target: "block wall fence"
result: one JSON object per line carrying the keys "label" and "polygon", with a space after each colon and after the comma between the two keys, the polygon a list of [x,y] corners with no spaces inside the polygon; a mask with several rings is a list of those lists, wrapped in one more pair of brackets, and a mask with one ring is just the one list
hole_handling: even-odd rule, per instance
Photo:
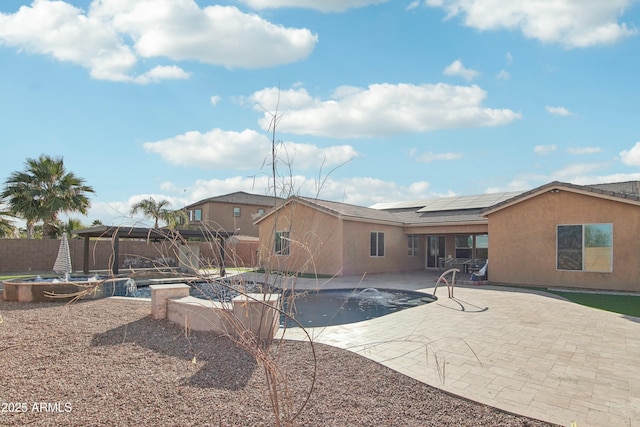
{"label": "block wall fence", "polygon": [[[22,273],[45,274],[53,274],[53,267],[60,245],[60,240],[26,239],[0,239],[0,274]],[[133,259],[153,260],[166,257],[171,257],[177,260],[176,247],[167,242],[158,242],[124,239],[120,239],[118,266],[122,273],[127,267],[126,261]],[[256,267],[257,259],[256,252],[258,246],[257,242],[246,242],[242,241],[234,243],[225,242],[225,267]],[[90,240],[89,261],[89,270],[108,270],[113,253],[113,241],[106,239]],[[83,258],[84,244],[84,239],[69,239],[69,245],[72,264],[74,272],[81,272],[84,264]],[[217,264],[219,258],[215,252],[215,245],[210,242],[189,242],[190,245],[200,245],[200,257],[204,260],[203,267],[209,264]]]}

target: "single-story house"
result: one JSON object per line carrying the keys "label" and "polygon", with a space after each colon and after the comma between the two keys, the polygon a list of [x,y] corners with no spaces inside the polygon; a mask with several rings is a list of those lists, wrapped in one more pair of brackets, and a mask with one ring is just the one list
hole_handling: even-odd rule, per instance
{"label": "single-story house", "polygon": [[640,291],[640,232],[640,182],[627,182],[584,186],[558,182],[553,182],[529,191],[442,198],[430,200],[379,204],[368,208],[341,203],[296,196],[287,199],[282,205],[260,217],[256,222],[259,230],[259,260],[264,267],[272,270],[331,275],[352,275],[426,269],[439,271],[453,266],[468,272],[490,259],[489,280],[494,283],[535,286],[550,286],[633,291]]}

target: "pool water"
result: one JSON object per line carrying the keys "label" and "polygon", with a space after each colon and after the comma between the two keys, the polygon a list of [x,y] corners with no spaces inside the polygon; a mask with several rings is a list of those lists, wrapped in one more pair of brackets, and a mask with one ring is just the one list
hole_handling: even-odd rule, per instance
{"label": "pool water", "polygon": [[[237,296],[241,293],[235,289],[233,285],[214,282],[187,282],[190,286],[190,295],[199,298],[209,300],[230,302],[235,296]],[[243,283],[243,291],[247,293],[262,293],[262,284],[246,282],[248,283]],[[151,298],[151,289],[147,286],[141,286],[143,287],[138,287],[132,297],[141,298]]]}
{"label": "pool water", "polygon": [[[379,317],[405,309],[422,305],[435,301],[436,297],[430,294],[412,291],[368,288],[355,290],[344,290],[296,291],[293,299],[290,292],[286,292],[282,295],[283,305],[283,310],[288,315],[282,315],[280,319],[280,327],[318,327],[354,323]],[[201,283],[191,283],[190,295],[195,297],[220,301],[229,301],[240,293],[231,286],[208,282]],[[243,287],[244,292],[253,292],[262,293],[263,285],[259,283],[246,283]],[[150,298],[151,292],[148,287],[138,287],[133,296],[141,298]],[[283,293],[278,288],[270,293]]]}
{"label": "pool water", "polygon": [[285,312],[290,314],[296,321],[286,316],[282,316],[280,326],[295,327],[318,327],[353,323],[379,317],[405,309],[422,305],[435,301],[436,297],[432,295],[419,292],[368,288],[363,290],[329,290],[302,292],[297,292],[295,298],[283,297],[283,307]]}

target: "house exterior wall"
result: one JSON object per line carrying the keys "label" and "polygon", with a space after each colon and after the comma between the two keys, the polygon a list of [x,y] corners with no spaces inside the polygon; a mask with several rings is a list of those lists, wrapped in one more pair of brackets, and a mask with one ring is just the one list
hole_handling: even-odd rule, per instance
{"label": "house exterior wall", "polygon": [[[634,291],[640,291],[640,264],[637,257],[640,252],[640,207],[634,205],[587,195],[562,190],[556,193],[544,193],[489,214],[489,280],[493,282],[519,285],[554,286],[569,288]],[[556,225],[585,224],[591,223],[613,223],[613,271],[609,272],[564,271],[556,269]]]}
{"label": "house exterior wall", "polygon": [[[323,275],[341,275],[343,260],[343,222],[337,217],[297,202],[291,202],[282,208],[275,214],[270,215],[259,222],[260,244],[259,253],[261,265],[267,270],[307,273],[315,273]],[[274,250],[275,244],[274,240],[276,231],[289,231],[290,245],[290,255],[283,255],[275,254]]]}
{"label": "house exterior wall", "polygon": [[[408,256],[408,236],[401,226],[371,223],[362,221],[345,221],[344,232],[344,262],[343,275],[349,275],[390,272],[396,272],[422,269],[425,265],[425,255],[426,245],[424,236],[418,236],[417,246],[418,250],[416,256]],[[371,256],[371,232],[384,232],[384,256]]]}
{"label": "house exterior wall", "polygon": [[[250,236],[258,237],[259,233],[258,228],[254,223],[255,219],[254,215],[258,213],[259,209],[264,209],[265,212],[271,211],[272,207],[263,205],[221,202],[207,202],[200,204],[195,204],[189,207],[189,211],[194,212],[198,209],[202,209],[202,220],[197,222],[194,218],[190,222],[190,226],[196,226],[201,224],[212,230],[222,230],[232,232],[238,230],[236,234]],[[234,216],[234,207],[240,207],[240,216]]]}

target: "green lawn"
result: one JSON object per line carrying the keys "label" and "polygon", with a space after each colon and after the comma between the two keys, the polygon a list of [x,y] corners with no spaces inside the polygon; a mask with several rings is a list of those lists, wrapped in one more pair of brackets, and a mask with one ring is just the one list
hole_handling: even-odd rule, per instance
{"label": "green lawn", "polygon": [[640,317],[640,295],[604,294],[598,293],[566,292],[555,290],[547,290],[547,292],[561,296],[575,303],[591,307],[613,312],[636,317]]}
{"label": "green lawn", "polygon": [[0,281],[7,280],[8,280],[25,277],[34,277],[34,275],[16,275],[12,276],[0,276]]}

